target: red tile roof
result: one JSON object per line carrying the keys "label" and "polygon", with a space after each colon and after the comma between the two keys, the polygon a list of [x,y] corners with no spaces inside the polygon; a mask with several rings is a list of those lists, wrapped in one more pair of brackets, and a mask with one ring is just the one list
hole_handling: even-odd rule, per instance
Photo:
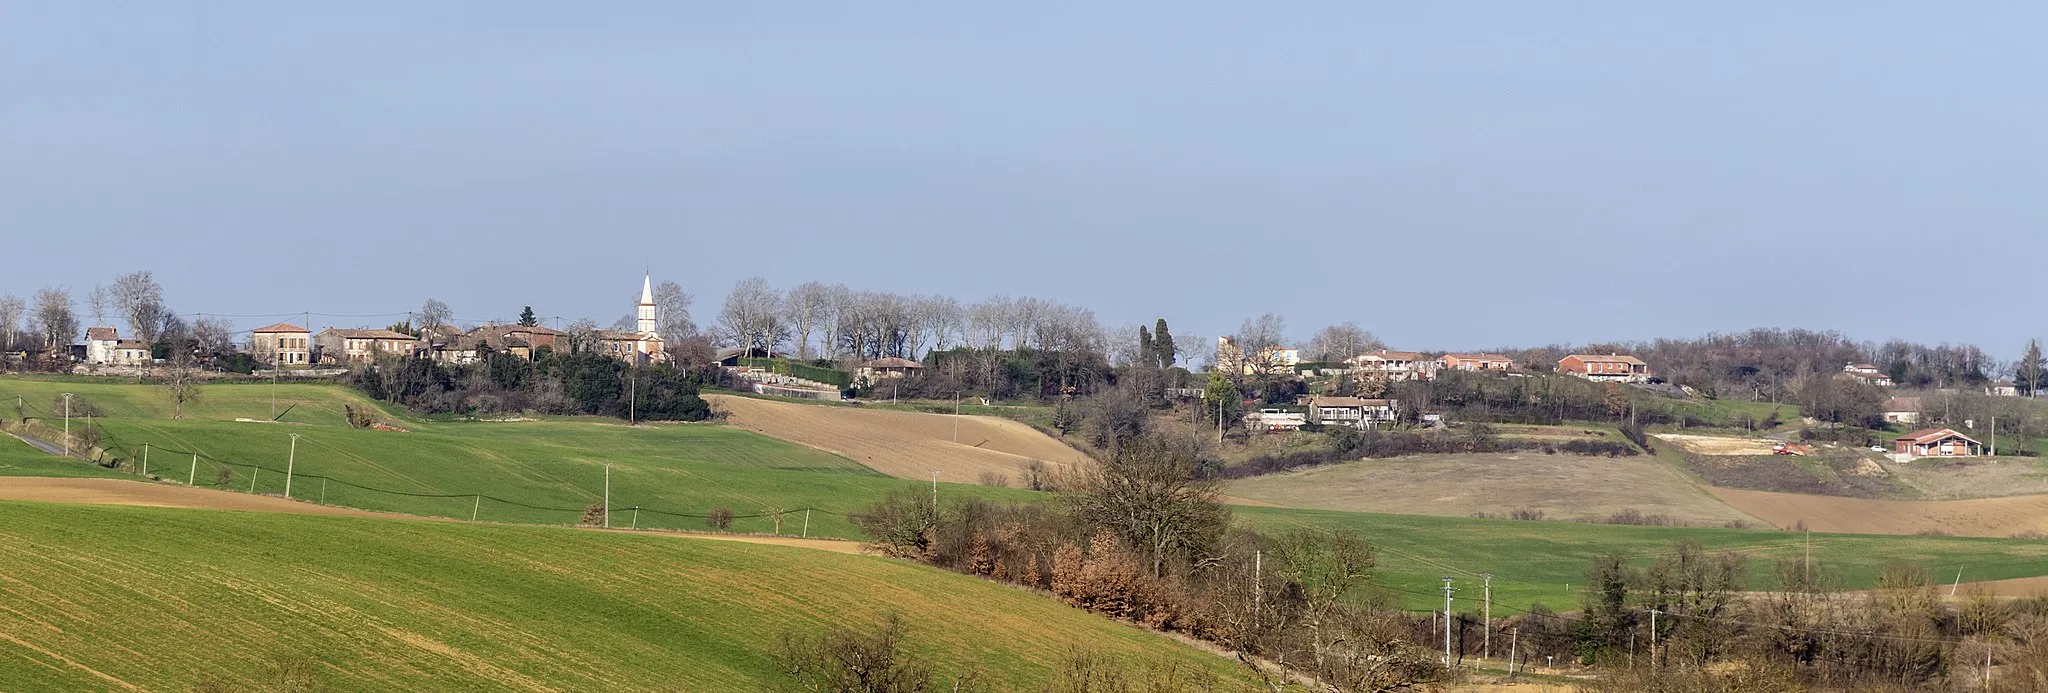
{"label": "red tile roof", "polygon": [[287,323],[283,322],[251,330],[252,333],[310,333],[310,330]]}
{"label": "red tile roof", "polygon": [[92,327],[87,329],[87,339],[90,341],[118,341],[119,339],[116,328],[110,327]]}
{"label": "red tile roof", "polygon": [[328,328],[327,331],[344,338],[355,339],[399,340],[414,341],[416,337],[386,329],[334,328]]}
{"label": "red tile roof", "polygon": [[1959,438],[1974,444],[1982,444],[1977,441],[1951,429],[1943,428],[1941,429],[1923,429],[1909,433],[1896,439],[1897,441],[1915,444],[1927,444],[1950,438]]}
{"label": "red tile roof", "polygon": [[1647,363],[1631,355],[1610,354],[1606,355],[1584,354],[1572,354],[1564,358],[1569,359],[1575,358],[1585,363],[1623,363],[1633,365],[1648,365]]}

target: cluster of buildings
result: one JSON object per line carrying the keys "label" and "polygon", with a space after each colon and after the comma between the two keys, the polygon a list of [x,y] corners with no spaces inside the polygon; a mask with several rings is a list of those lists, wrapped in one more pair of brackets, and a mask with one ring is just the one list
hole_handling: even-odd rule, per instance
{"label": "cluster of buildings", "polygon": [[[1319,370],[1326,374],[1345,373],[1376,376],[1390,382],[1433,379],[1443,371],[1484,371],[1513,372],[1519,369],[1514,359],[1504,355],[1489,353],[1451,353],[1434,356],[1422,353],[1381,349],[1345,359],[1341,365],[1327,365]],[[1648,383],[1655,374],[1646,362],[1628,354],[1570,354],[1559,361],[1556,371],[1600,382]],[[1251,358],[1229,337],[1219,337],[1217,359],[1219,369],[1254,374],[1280,369],[1293,369],[1304,363],[1299,349],[1287,347],[1263,348]]]}
{"label": "cluster of buildings", "polygon": [[[428,358],[445,364],[476,364],[486,352],[508,353],[530,359],[542,348],[566,353],[574,334],[539,325],[488,324],[465,330],[445,325],[426,326],[413,335],[388,329],[340,328],[328,327],[317,333],[304,326],[281,322],[251,330],[247,351],[259,362],[274,368],[298,368],[340,366],[373,362],[380,357]],[[622,360],[644,364],[665,362],[668,357],[665,341],[657,332],[657,311],[650,277],[644,278],[642,294],[635,308],[635,331],[597,330],[587,336],[589,347]],[[146,365],[151,363],[150,345],[120,338],[115,327],[88,328],[84,356],[86,363],[108,365]]]}

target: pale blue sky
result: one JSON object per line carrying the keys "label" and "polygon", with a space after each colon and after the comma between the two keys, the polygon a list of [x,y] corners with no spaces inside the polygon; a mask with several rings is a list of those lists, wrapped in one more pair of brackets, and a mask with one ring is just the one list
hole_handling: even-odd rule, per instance
{"label": "pale blue sky", "polygon": [[1298,339],[1327,323],[1354,319],[1400,348],[1439,349],[1641,338],[1773,326],[1839,329],[1863,339],[1971,340],[2005,356],[2038,333],[2048,107],[2038,35],[2048,16],[2040,3],[1777,2],[1663,3],[1013,3],[525,3],[0,2],[0,226],[6,237],[0,294],[65,284],[80,293],[126,269],[154,268],[174,308],[188,313],[398,313],[440,297],[465,318],[511,318],[527,303],[544,314],[612,319],[628,312],[643,266],[696,294],[702,323],[737,278],[761,274],[782,287],[813,279],[905,292],[1034,295],[1090,306],[1109,325],[1166,315],[1181,333],[1213,335],[1262,310],[1285,313]]}

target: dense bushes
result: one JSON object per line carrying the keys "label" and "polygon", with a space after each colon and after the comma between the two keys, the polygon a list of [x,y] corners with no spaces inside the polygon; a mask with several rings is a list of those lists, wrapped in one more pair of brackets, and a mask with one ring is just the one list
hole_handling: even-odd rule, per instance
{"label": "dense bushes", "polygon": [[1412,431],[1362,431],[1346,428],[1329,429],[1332,445],[1329,449],[1294,451],[1256,456],[1240,464],[1211,470],[1220,479],[1239,479],[1301,468],[1359,460],[1427,454],[1484,453],[1527,451],[1562,452],[1590,456],[1630,456],[1638,454],[1635,448],[1623,443],[1600,440],[1575,440],[1556,444],[1532,440],[1500,438],[1490,428],[1479,423],[1467,427],[1464,434]]}
{"label": "dense bushes", "polygon": [[352,371],[345,380],[373,399],[392,402],[424,413],[451,413],[471,415],[534,412],[549,414],[589,414],[654,421],[695,421],[710,418],[710,409],[698,394],[699,374],[662,365],[635,367],[605,355],[585,352],[559,355],[544,353],[534,362],[511,354],[486,352],[476,365],[445,365],[422,359],[389,359]]}

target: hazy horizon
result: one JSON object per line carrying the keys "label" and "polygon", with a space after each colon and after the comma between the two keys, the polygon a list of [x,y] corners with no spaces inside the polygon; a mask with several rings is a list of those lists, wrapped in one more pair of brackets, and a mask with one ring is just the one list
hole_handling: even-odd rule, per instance
{"label": "hazy horizon", "polygon": [[[1213,337],[1264,311],[1286,315],[1294,342],[1329,324],[1353,320],[1398,349],[1434,350],[1638,340],[1777,327],[1839,331],[1857,340],[1974,343],[2006,359],[2040,331],[2020,308],[2040,292],[2028,260],[2041,250],[2044,97],[2031,88],[2043,60],[2030,35],[2048,8],[1849,3],[1464,8],[1340,3],[1251,8],[1175,4],[879,7],[622,3],[596,8],[517,2],[464,10],[386,3],[323,7],[190,2],[117,8],[64,4],[0,6],[0,191],[8,262],[0,295],[63,285],[78,298],[121,272],[150,268],[181,315],[342,314],[309,326],[383,325],[435,297],[465,320],[515,320],[520,310],[608,323],[629,311],[644,270],[695,295],[695,321],[706,326],[737,279],[760,275],[783,289],[810,280],[904,293],[1033,296],[1091,308],[1106,327],[1167,317],[1177,333]],[[1936,329],[1910,318],[1954,313],[1964,324]]]}

